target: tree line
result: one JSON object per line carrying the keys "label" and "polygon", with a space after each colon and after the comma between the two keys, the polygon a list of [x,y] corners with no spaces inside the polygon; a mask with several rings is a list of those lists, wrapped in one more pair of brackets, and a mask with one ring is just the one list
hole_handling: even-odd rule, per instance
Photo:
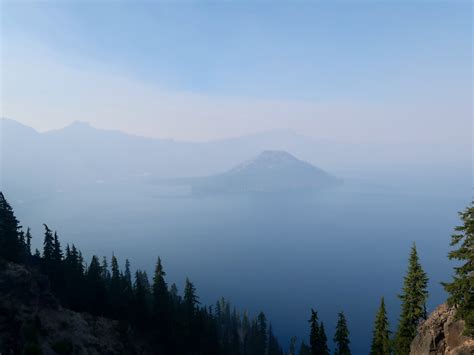
{"label": "tree line", "polygon": [[[65,307],[78,311],[119,320],[125,328],[130,325],[145,334],[157,351],[170,354],[280,355],[284,353],[263,311],[251,318],[247,312],[239,312],[223,298],[214,305],[208,307],[201,305],[194,284],[187,278],[181,296],[175,283],[168,285],[162,261],[158,256],[151,280],[145,271],[137,270],[132,274],[130,262],[125,260],[124,267],[120,268],[118,259],[113,254],[110,260],[93,255],[90,262],[86,264],[81,252],[74,244],[62,247],[58,234],[44,224],[43,250],[31,250],[32,235],[29,228],[24,232],[4,195],[0,191],[0,259],[23,264],[36,268],[48,276],[52,290]],[[409,355],[411,342],[416,334],[419,323],[427,317],[426,307],[428,278],[420,263],[416,247],[413,243],[401,295],[401,310],[397,328],[393,337],[390,328],[384,298],[382,297],[375,319],[370,355]],[[474,207],[472,203],[460,215],[463,224],[456,228],[456,232],[452,237],[451,246],[458,248],[448,254],[449,258],[460,261],[462,265],[454,268],[453,282],[443,284],[449,295],[448,304],[456,308],[456,316],[465,320],[467,335],[474,336],[474,299],[473,294],[474,276]],[[298,352],[295,337],[290,340],[288,355],[330,355],[324,323],[319,320],[317,312],[312,308],[309,321],[309,342],[302,341]],[[334,355],[351,355],[348,324],[345,315],[340,312],[334,336]]]}
{"label": "tree line", "polygon": [[142,333],[157,353],[176,354],[283,355],[283,351],[264,313],[260,312],[252,318],[247,312],[238,312],[229,302],[222,298],[214,305],[208,307],[201,305],[194,284],[187,278],[181,296],[175,283],[168,286],[162,260],[158,257],[151,280],[145,271],[137,270],[132,274],[130,262],[125,260],[124,267],[120,268],[118,258],[112,254],[110,261],[105,257],[100,258],[94,254],[87,264],[80,250],[73,244],[63,248],[59,236],[44,223],[43,250],[31,250],[31,233],[29,228],[24,232],[21,227],[4,195],[0,191],[0,259],[23,264],[29,267],[38,269],[48,277],[52,291],[58,298],[64,307],[77,311],[119,320],[124,332],[130,326]]}

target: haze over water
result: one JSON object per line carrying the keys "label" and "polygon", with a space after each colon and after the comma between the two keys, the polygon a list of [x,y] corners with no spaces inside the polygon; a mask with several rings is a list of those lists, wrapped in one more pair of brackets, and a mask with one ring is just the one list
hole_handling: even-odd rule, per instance
{"label": "haze over water", "polygon": [[134,267],[145,268],[152,275],[152,266],[158,254],[163,259],[169,282],[177,282],[181,292],[185,276],[190,276],[197,286],[203,303],[210,304],[223,295],[241,309],[248,308],[252,311],[265,310],[274,327],[276,333],[284,344],[295,334],[299,339],[308,337],[308,309],[317,308],[330,336],[334,329],[337,311],[345,311],[348,317],[354,353],[367,353],[378,299],[385,295],[393,330],[399,310],[396,295],[400,292],[411,242],[416,241],[423,265],[430,276],[429,310],[443,302],[445,295],[439,282],[449,278],[449,264],[446,259],[450,234],[457,221],[456,211],[467,203],[466,195],[458,193],[430,193],[369,186],[347,181],[344,185],[327,191],[310,193],[246,194],[201,197],[179,196],[165,196],[153,186],[116,186],[100,185],[58,195],[45,202],[13,204],[23,224],[32,226],[34,234],[39,239],[43,221],[58,230],[64,242],[75,242],[87,253],[111,256],[112,250],[122,263],[127,256]]}

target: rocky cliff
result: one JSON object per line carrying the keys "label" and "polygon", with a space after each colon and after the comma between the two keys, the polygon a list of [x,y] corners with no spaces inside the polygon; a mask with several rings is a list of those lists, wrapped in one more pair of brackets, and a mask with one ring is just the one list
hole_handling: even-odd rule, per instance
{"label": "rocky cliff", "polygon": [[129,327],[117,321],[75,312],[61,307],[56,298],[52,295],[47,278],[32,269],[16,264],[0,262],[0,354],[136,354],[151,354],[150,348],[135,335]]}
{"label": "rocky cliff", "polygon": [[410,355],[465,355],[470,355],[474,354],[474,339],[463,336],[464,324],[463,320],[455,320],[455,309],[448,307],[445,303],[436,309],[419,327],[418,334],[412,342],[411,347]]}

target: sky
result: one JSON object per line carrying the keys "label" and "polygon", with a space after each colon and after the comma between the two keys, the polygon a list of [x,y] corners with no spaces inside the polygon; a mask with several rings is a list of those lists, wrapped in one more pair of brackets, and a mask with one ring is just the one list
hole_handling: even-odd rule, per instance
{"label": "sky", "polygon": [[2,0],[1,8],[1,116],[11,118],[41,131],[63,127],[76,120],[86,121],[99,128],[116,129],[144,136],[200,141],[226,138],[271,130],[290,130],[316,138],[350,142],[431,143],[472,142],[472,5],[470,1],[277,1],[234,1],[222,2],[200,1],[37,1],[33,2]]}

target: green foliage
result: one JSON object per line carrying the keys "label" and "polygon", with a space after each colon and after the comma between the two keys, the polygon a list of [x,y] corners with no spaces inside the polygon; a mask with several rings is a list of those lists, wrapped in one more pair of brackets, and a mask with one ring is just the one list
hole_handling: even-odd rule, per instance
{"label": "green foliage", "polygon": [[370,355],[391,355],[391,347],[389,325],[385,304],[384,298],[382,297],[379,309],[376,315],[372,341]]}
{"label": "green foliage", "polygon": [[61,247],[57,233],[57,232],[54,233],[53,248],[52,259],[55,263],[59,263],[62,261],[63,255],[61,248]]}
{"label": "green foliage", "polygon": [[27,230],[25,238],[26,238],[26,249],[27,255],[31,255],[31,243],[32,237],[30,228],[28,226]]}
{"label": "green foliage", "polygon": [[349,337],[349,331],[347,326],[347,322],[345,316],[343,312],[338,313],[338,321],[336,326],[336,330],[334,338],[334,343],[336,344],[335,355],[350,355],[351,353],[349,346],[350,342]]}
{"label": "green foliage", "polygon": [[85,274],[84,280],[84,284],[87,290],[85,294],[84,293],[85,300],[90,306],[91,310],[94,314],[101,315],[105,315],[107,310],[107,292],[105,282],[103,278],[103,271],[97,256],[93,255],[91,261],[87,270]]}
{"label": "green foliage", "polygon": [[328,355],[330,354],[329,349],[327,343],[327,337],[325,331],[324,324],[322,321],[319,329],[320,331],[319,337],[320,347],[320,351],[317,353],[323,355]]}
{"label": "green foliage", "polygon": [[456,317],[465,320],[465,334],[469,336],[474,336],[474,206],[472,201],[471,205],[459,214],[463,224],[455,228],[455,233],[452,237],[451,242],[451,246],[457,246],[457,248],[448,254],[448,258],[460,261],[462,264],[454,268],[454,274],[452,282],[443,284],[449,294],[448,305],[456,307]]}
{"label": "green foliage", "polygon": [[20,225],[14,214],[13,210],[5,198],[2,192],[0,192],[0,257],[10,261],[18,262],[22,261],[24,254],[24,248],[20,239]]}
{"label": "green foliage", "polygon": [[407,275],[404,280],[403,292],[399,297],[402,302],[402,307],[401,314],[397,331],[395,338],[395,353],[398,355],[405,355],[409,354],[411,342],[416,335],[419,322],[427,317],[426,310],[426,301],[428,297],[427,286],[428,282],[428,278],[420,263],[415,244],[413,244],[410,255]]}
{"label": "green foliage", "polygon": [[313,355],[329,355],[329,350],[327,344],[327,338],[324,327],[324,323],[319,324],[317,312],[311,309],[311,316],[309,321],[310,325],[310,353]]}
{"label": "green foliage", "polygon": [[45,231],[43,245],[43,254],[42,256],[45,263],[50,263],[53,261],[54,257],[54,240],[52,232],[46,224],[43,224]]}
{"label": "green foliage", "polygon": [[311,309],[311,316],[308,322],[310,323],[310,346],[311,354],[316,354],[319,349],[319,325],[317,313],[315,310]]}
{"label": "green foliage", "polygon": [[184,296],[184,305],[188,318],[192,318],[196,310],[196,308],[199,303],[199,298],[196,293],[196,289],[193,283],[187,278],[186,279],[185,283]]}
{"label": "green foliage", "polygon": [[164,338],[167,336],[167,330],[169,326],[170,320],[169,314],[170,306],[170,297],[167,284],[165,280],[166,273],[164,271],[161,260],[158,256],[153,279],[152,295],[153,299],[152,309],[153,307],[153,316],[158,325],[158,335]]}

